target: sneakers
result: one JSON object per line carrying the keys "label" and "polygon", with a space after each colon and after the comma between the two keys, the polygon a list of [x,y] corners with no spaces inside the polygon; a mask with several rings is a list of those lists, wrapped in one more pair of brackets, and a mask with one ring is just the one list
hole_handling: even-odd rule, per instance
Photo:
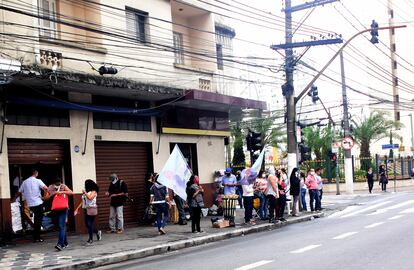
{"label": "sneakers", "polygon": [[118,229],[116,233],[118,234],[122,234],[123,232],[123,230],[122,229]]}
{"label": "sneakers", "polygon": [[38,242],[41,243],[45,241],[41,238],[33,240],[34,243]]}
{"label": "sneakers", "polygon": [[165,231],[164,228],[160,228],[159,231],[160,234],[163,235],[167,233]]}
{"label": "sneakers", "polygon": [[288,221],[284,218],[283,218],[278,219],[283,222],[284,222]]}
{"label": "sneakers", "polygon": [[55,247],[58,251],[62,251],[64,249],[61,245],[57,244]]}
{"label": "sneakers", "polygon": [[92,245],[93,243],[93,241],[94,240],[90,239],[86,242],[86,245]]}
{"label": "sneakers", "polygon": [[117,232],[114,230],[107,230],[106,232],[109,234]]}
{"label": "sneakers", "polygon": [[102,237],[102,232],[100,229],[96,234],[98,242],[99,241],[101,241]]}

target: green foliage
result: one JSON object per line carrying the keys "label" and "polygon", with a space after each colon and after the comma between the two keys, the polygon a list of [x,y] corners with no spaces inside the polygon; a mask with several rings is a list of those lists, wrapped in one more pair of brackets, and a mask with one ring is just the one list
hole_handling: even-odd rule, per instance
{"label": "green foliage", "polygon": [[243,135],[240,127],[238,123],[232,128],[232,136],[234,141],[233,148],[233,155],[232,164],[236,166],[245,167],[245,155],[243,149]]}
{"label": "green foliage", "polygon": [[309,147],[316,157],[316,160],[321,160],[325,158],[328,154],[331,149],[332,142],[333,138],[333,128],[329,125],[323,128],[315,126],[309,127],[304,128],[302,132],[303,132],[305,144]]}

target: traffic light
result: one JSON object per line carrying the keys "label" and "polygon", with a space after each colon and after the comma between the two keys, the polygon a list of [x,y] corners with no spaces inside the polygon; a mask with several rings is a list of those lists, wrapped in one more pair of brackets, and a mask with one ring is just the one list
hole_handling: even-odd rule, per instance
{"label": "traffic light", "polygon": [[300,163],[311,160],[311,149],[309,147],[302,143],[300,143],[299,146],[299,148],[301,156]]}
{"label": "traffic light", "polygon": [[261,150],[262,148],[262,142],[261,133],[254,132],[249,130],[249,132],[246,138],[247,150],[251,151],[255,152],[253,151]]}
{"label": "traffic light", "polygon": [[312,102],[315,103],[319,100],[318,92],[318,88],[316,86],[312,86],[310,92],[309,90],[308,95],[312,98]]}
{"label": "traffic light", "polygon": [[377,22],[374,20],[373,20],[371,25],[371,29],[370,34],[371,32],[371,38],[370,42],[373,44],[375,44],[379,43],[378,36],[379,36],[378,31],[378,27],[379,27]]}

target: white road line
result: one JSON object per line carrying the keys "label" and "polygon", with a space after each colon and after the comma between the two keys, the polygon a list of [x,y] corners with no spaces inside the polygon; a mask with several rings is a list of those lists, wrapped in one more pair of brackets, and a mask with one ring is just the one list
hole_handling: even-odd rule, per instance
{"label": "white road line", "polygon": [[358,233],[359,232],[347,232],[349,233],[345,233],[337,236],[331,239],[338,240],[343,239],[351,236]]}
{"label": "white road line", "polygon": [[404,210],[399,213],[401,214],[407,214],[414,213],[414,208],[410,208],[405,210]]}
{"label": "white road line", "polygon": [[305,252],[316,248],[322,245],[311,245],[307,246],[303,248],[289,252],[295,254],[296,254]]}
{"label": "white road line", "polygon": [[383,222],[379,222],[375,223],[368,225],[363,228],[366,228],[367,229],[376,227],[381,225],[385,223]]}
{"label": "white road line", "polygon": [[258,261],[258,262],[247,265],[234,269],[235,270],[247,270],[259,267],[260,266],[262,266],[270,263],[274,261],[272,260],[261,260],[263,261]]}
{"label": "white road line", "polygon": [[393,206],[385,208],[388,210],[391,210],[399,208],[407,205],[412,204],[414,203],[414,200],[410,200],[408,201],[407,201],[397,204]]}
{"label": "white road line", "polygon": [[404,215],[397,215],[395,216],[387,219],[391,220],[395,220],[398,219],[402,217],[404,217]]}
{"label": "white road line", "polygon": [[358,206],[350,206],[344,209],[345,210],[340,211],[328,216],[328,218],[334,218],[339,217],[353,211],[354,209],[358,209],[360,207]]}
{"label": "white road line", "polygon": [[351,213],[343,216],[341,218],[349,217],[354,216],[361,213],[377,208],[378,208],[384,205],[393,202],[391,201],[387,201],[373,205],[370,206]]}

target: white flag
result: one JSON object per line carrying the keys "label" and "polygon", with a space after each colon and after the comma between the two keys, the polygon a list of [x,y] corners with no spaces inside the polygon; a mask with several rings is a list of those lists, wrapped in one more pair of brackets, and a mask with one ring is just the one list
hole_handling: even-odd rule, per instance
{"label": "white flag", "polygon": [[176,144],[171,154],[166,163],[161,171],[157,180],[161,184],[162,184],[168,188],[173,190],[175,194],[176,194],[181,198],[185,200],[187,199],[186,189],[186,185],[190,178],[192,173],[178,146]]}
{"label": "white flag", "polygon": [[263,148],[259,156],[255,162],[252,166],[251,169],[255,172],[259,173],[261,169],[264,158],[264,155],[265,151]]}

